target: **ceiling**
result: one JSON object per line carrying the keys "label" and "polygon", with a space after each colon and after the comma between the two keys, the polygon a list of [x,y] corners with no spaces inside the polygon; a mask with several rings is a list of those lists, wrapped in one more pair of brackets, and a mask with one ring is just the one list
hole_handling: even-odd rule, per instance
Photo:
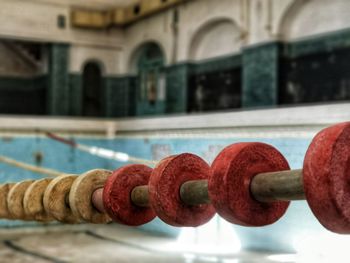
{"label": "ceiling", "polygon": [[130,5],[138,1],[136,0],[61,0],[59,1],[64,1],[71,5],[77,5],[82,7],[86,6],[90,6],[95,8],[102,7],[122,7]]}
{"label": "ceiling", "polygon": [[130,5],[134,3],[139,2],[138,0],[33,0],[37,2],[42,2],[49,3],[57,5],[66,5],[85,8],[101,9],[105,9],[113,7],[124,7]]}

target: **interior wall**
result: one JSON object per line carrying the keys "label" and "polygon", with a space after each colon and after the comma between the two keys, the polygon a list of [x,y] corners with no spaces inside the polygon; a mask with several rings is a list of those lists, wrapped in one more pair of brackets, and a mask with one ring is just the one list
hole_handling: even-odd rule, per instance
{"label": "interior wall", "polygon": [[122,63],[121,66],[121,73],[126,74],[130,72],[135,74],[135,68],[134,64],[135,58],[135,53],[145,44],[151,42],[157,43],[161,48],[164,54],[166,64],[171,64],[171,57],[173,46],[173,38],[171,28],[172,11],[166,11],[166,12],[159,14],[149,18],[144,19],[140,22],[132,25],[126,29],[124,42]]}
{"label": "interior wall", "polygon": [[71,73],[82,73],[84,65],[87,61],[99,61],[103,65],[102,72],[103,75],[115,75],[119,73],[121,68],[120,61],[120,57],[121,53],[119,49],[111,48],[102,48],[90,46],[73,45],[70,49],[69,69]]}
{"label": "interior wall", "polygon": [[[116,100],[109,97],[118,98],[118,102],[128,100],[122,112],[131,112],[133,91],[137,85],[137,79],[132,79],[136,72],[133,61],[140,46],[150,42],[156,42],[164,53],[167,91],[167,112],[183,112],[186,107],[188,85],[194,59],[196,66],[204,65],[208,74],[217,72],[218,64],[225,64],[225,70],[232,70],[233,54],[244,58],[241,67],[246,77],[241,83],[247,87],[247,83],[251,83],[252,100],[257,101],[253,92],[275,95],[275,88],[279,74],[278,69],[280,50],[279,41],[286,42],[350,27],[350,22],[346,12],[350,4],[344,0],[329,1],[325,0],[286,0],[282,1],[266,0],[228,0],[214,1],[210,0],[192,1],[143,19],[124,28],[113,28],[102,30],[93,30],[70,28],[70,7],[68,1],[61,4],[48,1],[39,1],[1,0],[0,17],[0,38],[27,40],[48,44],[67,45],[64,54],[68,68],[58,66],[51,75],[58,81],[64,79],[64,85],[57,83],[55,90],[69,99],[71,106],[65,106],[65,112],[74,106],[70,111],[79,116],[79,105],[74,102],[81,96],[82,70],[87,61],[98,61],[104,65],[102,69],[106,92],[109,100],[107,110],[109,116],[119,116],[112,106]],[[19,64],[17,60],[9,56],[9,52],[3,51],[0,44],[0,57],[6,66],[0,69],[0,75],[10,76],[15,73],[24,74],[32,71],[23,64]],[[56,54],[51,65],[60,65],[61,54]],[[65,18],[65,27],[59,28],[59,18]],[[268,87],[266,92],[262,89],[261,80]],[[247,88],[242,89],[243,97],[247,92]],[[56,106],[60,105],[58,98]],[[246,54],[255,54],[250,57]],[[277,45],[264,45],[271,43]],[[232,83],[236,81],[236,76]]]}
{"label": "interior wall", "polygon": [[[280,38],[292,39],[348,27],[349,19],[346,14],[349,3],[345,0],[329,1],[325,0],[315,1],[287,0],[283,1],[261,0],[221,0],[220,3],[211,0],[191,1],[177,7],[141,20],[124,29],[91,30],[70,28],[70,7],[66,4],[56,4],[48,2],[11,0],[1,0],[0,19],[0,38],[19,38],[44,42],[64,42],[71,45],[70,72],[81,72],[81,66],[87,58],[95,57],[105,61],[107,75],[121,75],[130,73],[130,60],[133,53],[137,48],[146,42],[155,41],[161,46],[165,54],[167,65],[190,60],[192,58],[199,59],[224,55],[240,51],[242,47],[264,42],[273,41]],[[65,17],[65,28],[58,28],[58,16]],[[235,26],[231,26],[227,23],[216,24],[215,21],[226,19],[233,22]],[[197,47],[198,51],[193,51],[193,45]],[[215,42],[208,41],[215,38]]]}
{"label": "interior wall", "polygon": [[[203,0],[201,1],[191,1],[183,6],[179,7],[179,27],[177,57],[178,62],[190,60],[191,48],[192,42],[196,35],[205,25],[210,25],[213,21],[227,20],[232,21],[235,25],[232,29],[234,37],[230,38],[229,36],[221,37],[222,41],[220,41],[220,47],[225,49],[218,55],[230,54],[233,50],[227,47],[224,43],[223,37],[231,44],[234,38],[244,37],[244,31],[246,30],[247,24],[246,6],[245,1],[233,0],[221,0],[219,5],[217,1]],[[226,24],[220,24],[218,28],[219,30],[230,31],[227,27],[231,27]],[[238,45],[236,44],[234,50],[239,49],[245,40],[243,38]],[[211,39],[215,34],[213,30],[210,34],[212,34]],[[203,38],[202,41],[207,41],[207,38]]]}
{"label": "interior wall", "polygon": [[292,5],[287,10],[281,22],[280,29],[280,35],[286,40],[310,37],[310,36],[349,28],[350,24],[350,15],[349,17],[350,2],[346,0],[336,0],[332,1],[326,0],[310,0],[308,1],[294,1]]}
{"label": "interior wall", "polygon": [[0,40],[0,76],[13,77],[27,77],[40,74],[42,71],[24,60],[15,50],[11,48],[12,43],[7,43]]}
{"label": "interior wall", "polygon": [[[220,2],[207,0],[191,1],[176,8],[140,21],[127,28],[123,50],[125,66],[128,62],[133,50],[147,41],[153,40],[159,43],[165,48],[168,64],[186,61],[190,60],[193,55],[192,44],[201,28],[213,21],[224,19],[233,20],[236,26],[235,33],[240,40],[234,43],[239,43],[235,48],[229,49],[221,44],[213,46],[222,51],[219,55],[231,53],[248,46],[279,40],[286,41],[344,29],[350,27],[350,19],[347,13],[350,2],[345,0],[330,1],[326,0],[286,0],[282,1],[266,0],[221,0]],[[228,38],[227,34],[223,34],[226,39],[221,42],[232,43],[232,39]],[[223,28],[219,26],[213,34],[218,34]],[[174,22],[174,13],[177,9],[177,23]],[[210,34],[210,26],[205,33]],[[208,45],[208,50],[214,52]],[[205,37],[202,42],[205,46]],[[122,71],[127,72],[127,67]]]}
{"label": "interior wall", "polygon": [[190,60],[200,60],[212,58],[234,53],[240,51],[241,43],[241,34],[238,27],[235,25],[234,21],[227,19],[217,19],[219,20],[210,21],[203,25],[194,36],[190,46],[189,55]]}
{"label": "interior wall", "polygon": [[[124,36],[123,30],[115,28],[100,30],[91,30],[72,28],[70,24],[70,7],[67,2],[61,4],[57,4],[48,1],[44,2],[40,1],[1,0],[0,17],[0,38],[5,39],[18,39],[43,43],[52,43],[56,42],[69,44],[71,48],[69,62],[69,70],[74,73],[81,73],[83,63],[88,59],[100,59],[106,66],[106,74],[116,75],[120,73],[118,58],[121,48]],[[59,28],[59,18],[65,19],[64,28]]]}
{"label": "interior wall", "polygon": [[[70,24],[70,7],[67,5],[56,5],[52,3],[37,1],[5,0],[1,0],[0,19],[0,37],[7,38],[20,38],[48,42],[64,42],[72,44],[81,44],[90,45],[119,47],[123,34],[121,29],[95,30],[88,30],[72,28]],[[65,27],[61,28],[58,26],[59,22],[59,15],[65,18]]]}
{"label": "interior wall", "polygon": [[[221,0],[219,5],[216,1],[206,0],[200,1],[191,1],[175,8],[142,20],[128,27],[125,32],[125,39],[123,51],[123,67],[122,72],[127,73],[130,68],[130,62],[132,55],[138,47],[147,42],[157,42],[162,48],[166,58],[166,64],[172,64],[190,60],[190,51],[192,42],[195,36],[204,25],[210,24],[209,21],[225,20],[231,20],[236,22],[236,31],[234,25],[230,28],[234,28],[233,37],[228,36],[220,40],[221,46],[224,50],[218,54],[212,54],[212,56],[230,54],[234,50],[239,50],[241,44],[234,48],[228,47],[230,43],[235,42],[238,35],[242,32],[246,18],[244,14],[245,5],[240,5],[240,3],[245,1],[231,0]],[[220,23],[218,29],[227,33],[229,30],[230,25]],[[208,38],[215,37],[216,31],[212,31],[213,35]],[[207,41],[208,37],[204,37],[203,41]],[[210,44],[206,44],[210,49]],[[227,43],[223,42],[230,41]]]}
{"label": "interior wall", "polygon": [[[93,56],[103,60],[106,65],[106,72],[113,75],[128,74],[130,70],[130,60],[134,51],[145,42],[153,41],[158,43],[162,48],[166,57],[166,65],[190,60],[192,57],[199,59],[224,55],[239,51],[243,47],[279,39],[293,39],[345,28],[349,26],[350,22],[346,12],[350,4],[345,0],[330,1],[326,0],[286,0],[282,1],[264,0],[221,0],[220,3],[211,0],[191,1],[177,7],[141,20],[124,29],[91,30],[70,28],[70,8],[67,3],[58,5],[52,2],[9,0],[1,0],[0,19],[0,38],[11,38],[31,40],[42,42],[64,42],[71,45],[70,72],[77,72],[81,70],[82,63]],[[226,19],[234,22],[235,26],[230,28],[228,24],[210,24],[216,20]],[[193,42],[198,42],[198,38],[202,44],[196,44],[201,51],[197,54],[193,54]],[[58,28],[58,19],[61,15],[65,20],[65,28]],[[203,26],[210,25],[204,31],[208,36],[200,36]],[[216,42],[211,42],[207,39],[215,39]],[[228,34],[231,30],[233,35]]]}

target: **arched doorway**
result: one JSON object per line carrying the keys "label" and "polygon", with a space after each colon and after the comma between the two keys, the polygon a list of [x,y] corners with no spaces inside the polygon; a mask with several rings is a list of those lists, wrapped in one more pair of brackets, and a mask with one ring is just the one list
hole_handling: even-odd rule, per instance
{"label": "arched doorway", "polygon": [[137,108],[136,106],[137,115],[150,115],[161,114],[165,112],[166,83],[165,79],[164,66],[164,58],[163,53],[160,47],[155,43],[151,42],[141,46],[136,53],[136,64],[138,77],[137,94]]}
{"label": "arched doorway", "polygon": [[102,73],[99,64],[95,62],[89,62],[85,64],[83,71],[83,81],[82,104],[82,115],[92,117],[99,117],[103,115],[103,88]]}

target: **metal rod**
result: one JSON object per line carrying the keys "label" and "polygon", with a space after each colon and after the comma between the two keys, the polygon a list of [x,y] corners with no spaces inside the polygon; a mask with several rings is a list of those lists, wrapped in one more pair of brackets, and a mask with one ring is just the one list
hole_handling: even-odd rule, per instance
{"label": "metal rod", "polygon": [[255,199],[262,202],[284,201],[299,200],[304,200],[305,198],[302,176],[303,176],[302,170],[288,170],[286,171],[282,171],[271,173],[264,173],[256,175],[253,179],[251,183],[251,192]]}
{"label": "metal rod", "polygon": [[[91,198],[91,203],[93,207],[101,213],[106,213],[106,211],[103,202],[103,187],[97,189],[92,193]],[[69,192],[65,195],[65,203],[67,207],[70,207]]]}
{"label": "metal rod", "polygon": [[144,186],[138,186],[133,189],[131,193],[131,199],[134,204],[141,207],[149,207],[149,201],[148,186],[146,185],[142,185]]}
{"label": "metal rod", "polygon": [[[91,202],[94,208],[98,210],[101,213],[105,213],[106,211],[103,204],[103,188],[98,188],[100,189],[95,190],[92,195],[91,198]],[[69,207],[70,207],[69,199],[69,195],[68,193],[65,197],[65,202],[68,208]]]}
{"label": "metal rod", "polygon": [[[103,203],[103,188],[98,188],[100,189],[95,190],[92,195],[91,198],[91,202],[94,208],[96,208],[99,212],[104,213],[105,213],[105,209]],[[68,206],[66,207],[70,207],[69,196],[69,192],[65,197],[65,204]]]}
{"label": "metal rod", "polygon": [[181,185],[180,190],[180,195],[181,199],[184,203],[188,205],[192,205],[209,204],[210,202],[209,196],[208,193],[208,181],[206,180],[195,180],[193,181],[188,181]]}
{"label": "metal rod", "polygon": [[[193,205],[206,204],[210,203],[208,192],[208,184],[207,180],[195,180],[186,182],[181,186],[180,191],[180,197],[183,202],[188,205]],[[138,186],[133,189],[131,193],[131,199],[134,204],[141,207],[149,207],[149,199],[148,188],[147,184],[142,186]]]}
{"label": "metal rod", "polygon": [[[269,173],[262,173],[255,176],[251,181],[250,190],[253,197],[257,200],[261,202],[287,201],[296,200],[304,200],[305,196],[303,187],[302,170],[289,170],[285,171],[281,171]],[[210,204],[210,199],[208,195],[208,180],[194,180],[192,181],[188,181],[181,185],[180,190],[180,197],[183,202],[188,205]],[[130,196],[131,200],[136,206],[145,207],[149,207],[149,194],[147,185],[141,185],[143,186],[138,186],[133,189]],[[104,212],[102,197],[102,189],[98,189],[93,193],[92,198],[93,205],[100,211]]]}
{"label": "metal rod", "polygon": [[91,197],[92,203],[94,207],[95,208],[101,213],[105,213],[106,211],[103,204],[103,188],[98,188],[100,189],[95,190],[92,195]]}

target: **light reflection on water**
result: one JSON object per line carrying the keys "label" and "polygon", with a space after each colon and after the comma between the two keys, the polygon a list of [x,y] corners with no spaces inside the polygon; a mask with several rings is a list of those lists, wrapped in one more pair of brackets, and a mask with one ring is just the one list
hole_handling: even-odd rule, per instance
{"label": "light reflection on water", "polygon": [[164,249],[170,252],[181,253],[187,263],[213,262],[224,263],[268,262],[279,262],[283,263],[288,262],[299,262],[303,263],[316,262],[326,263],[341,262],[350,262],[347,260],[350,241],[350,237],[342,235],[335,234],[323,229],[319,231],[307,229],[303,229],[290,235],[286,234],[285,238],[289,240],[291,246],[295,249],[296,253],[288,253],[268,252],[270,244],[266,243],[266,251],[262,251],[256,252],[243,250],[241,244],[239,237],[232,225],[216,215],[208,224],[198,228],[182,228],[179,236],[174,244]]}
{"label": "light reflection on water", "polygon": [[213,254],[216,255],[227,255],[234,254],[240,251],[241,245],[239,238],[231,224],[216,215],[210,222],[200,227],[196,228],[183,228],[180,233],[177,240],[175,248],[179,251],[188,251],[193,253],[209,255]]}

